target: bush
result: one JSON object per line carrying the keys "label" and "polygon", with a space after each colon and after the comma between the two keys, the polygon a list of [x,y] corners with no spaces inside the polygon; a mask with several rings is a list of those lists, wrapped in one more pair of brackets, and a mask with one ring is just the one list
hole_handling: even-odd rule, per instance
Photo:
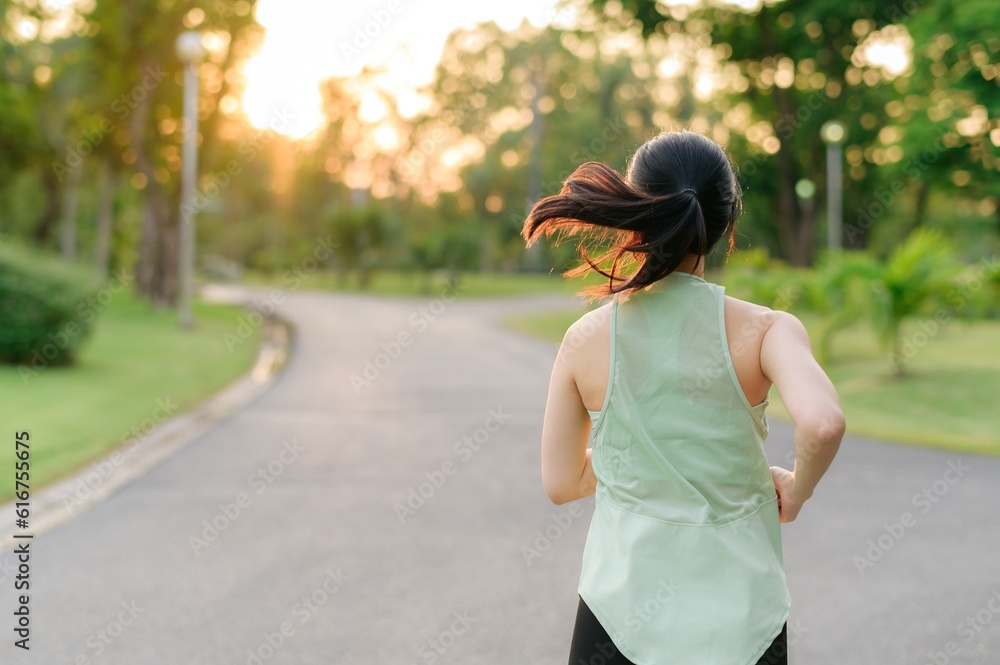
{"label": "bush", "polygon": [[939,231],[931,229],[918,229],[909,235],[906,240],[895,248],[886,261],[876,282],[875,299],[876,310],[874,320],[889,352],[890,364],[895,375],[902,375],[905,358],[902,354],[901,324],[906,319],[920,315],[928,307],[943,301],[947,292],[953,288],[959,265],[953,248]]}
{"label": "bush", "polygon": [[56,365],[71,363],[81,345],[89,335],[95,315],[94,310],[86,307],[86,301],[97,293],[97,280],[87,271],[67,265],[56,259],[25,248],[4,243],[0,248],[0,362],[10,363]]}
{"label": "bush", "polygon": [[972,318],[1000,318],[1000,266],[994,254],[993,258],[984,258],[977,264],[968,266],[957,276],[955,293],[949,294],[949,301],[961,306],[963,314]]}
{"label": "bush", "polygon": [[761,248],[734,253],[722,270],[722,280],[730,295],[761,305],[780,310],[789,310],[796,306],[810,292],[812,275],[809,270],[789,267],[785,262],[769,256],[767,250]]}
{"label": "bush", "polygon": [[827,252],[820,260],[814,273],[807,296],[803,300],[803,305],[821,315],[821,322],[815,351],[821,362],[831,361],[832,349],[835,335],[871,313],[874,285],[879,279],[881,268],[877,260],[866,252]]}

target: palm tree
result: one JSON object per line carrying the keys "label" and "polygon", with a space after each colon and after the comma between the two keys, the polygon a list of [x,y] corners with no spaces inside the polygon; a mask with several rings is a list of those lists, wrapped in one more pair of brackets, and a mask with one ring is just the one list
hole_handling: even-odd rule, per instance
{"label": "palm tree", "polygon": [[875,316],[873,320],[876,324],[888,353],[893,376],[903,375],[903,366],[913,355],[909,349],[904,349],[901,328],[904,321],[917,315],[930,304],[941,299],[952,285],[958,268],[954,252],[940,230],[921,228],[909,235],[906,240],[893,251],[881,268],[873,285],[874,291]]}
{"label": "palm tree", "polygon": [[831,359],[834,336],[863,318],[872,306],[873,285],[879,281],[881,266],[873,256],[866,252],[831,252],[823,256],[811,278],[806,283],[806,304],[823,316],[818,338],[817,353],[820,362],[825,363]]}

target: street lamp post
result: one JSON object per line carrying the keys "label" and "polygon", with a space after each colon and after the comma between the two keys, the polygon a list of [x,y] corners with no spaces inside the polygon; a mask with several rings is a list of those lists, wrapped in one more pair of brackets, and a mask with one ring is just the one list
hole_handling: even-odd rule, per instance
{"label": "street lamp post", "polygon": [[835,120],[826,122],[821,128],[820,134],[827,147],[827,194],[828,216],[828,248],[832,251],[839,251],[843,248],[842,173],[842,145],[846,137],[846,127],[842,122]]}
{"label": "street lamp post", "polygon": [[179,255],[178,312],[180,327],[191,328],[194,324],[192,301],[195,242],[195,211],[194,201],[197,173],[197,158],[199,77],[198,68],[205,53],[200,33],[193,31],[184,31],[178,37],[175,44],[176,54],[184,66],[183,114],[184,118],[179,239]]}
{"label": "street lamp post", "polygon": [[815,194],[816,187],[812,180],[804,178],[796,182],[795,187],[795,191],[803,211],[804,216],[807,218],[812,218],[813,206],[814,202],[813,198]]}

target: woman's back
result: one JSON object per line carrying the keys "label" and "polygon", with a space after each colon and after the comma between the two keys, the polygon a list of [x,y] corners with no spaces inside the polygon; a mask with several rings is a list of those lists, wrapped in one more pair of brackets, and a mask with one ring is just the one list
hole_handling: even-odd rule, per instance
{"label": "woman's back", "polygon": [[[725,296],[725,327],[730,355],[741,387],[747,400],[754,405],[762,403],[767,397],[771,382],[761,370],[760,355],[762,338],[776,315],[771,309],[731,297]],[[591,412],[599,412],[606,396],[610,364],[610,314],[613,303],[609,302],[582,316],[568,331],[568,338],[573,341],[574,353],[569,356],[584,406]]]}
{"label": "woman's back", "polygon": [[[732,358],[754,354],[751,345],[727,336],[724,289],[690,273],[676,271],[651,287],[611,303],[601,317],[607,321],[606,333],[583,342],[573,362],[583,372],[580,383],[595,391],[583,400],[593,414],[593,470],[598,480],[596,508],[584,554],[579,593],[625,655],[635,662],[653,662],[665,642],[677,645],[672,654],[679,662],[754,663],[780,632],[787,618],[789,602],[783,570],[775,491],[762,443],[768,431],[763,411],[767,400],[751,405],[743,390]],[[599,376],[582,378],[597,371],[601,356],[606,357],[605,390],[597,410]],[[759,337],[746,325],[747,336]]]}
{"label": "woman's back", "polygon": [[[681,663],[744,664],[785,662],[784,622],[790,606],[783,571],[779,522],[793,521],[833,459],[844,431],[844,419],[834,387],[813,357],[805,329],[794,316],[725,297],[723,288],[704,280],[700,271],[710,250],[724,237],[731,250],[742,192],[725,154],[715,142],[691,132],[666,132],[641,145],[631,158],[626,178],[596,161],[583,164],[565,181],[559,193],[534,204],[522,232],[529,243],[551,233],[581,234],[582,265],[568,275],[597,270],[608,282],[587,290],[594,295],[613,296],[613,302],[585,316],[567,332],[553,367],[542,432],[542,483],[550,499],[557,504],[596,494],[595,510],[584,552],[571,662],[623,662],[609,657],[607,639],[636,664]],[[795,469],[769,467],[764,453],[766,395],[773,383],[794,422]],[[592,259],[586,249],[589,242],[603,253]]]}

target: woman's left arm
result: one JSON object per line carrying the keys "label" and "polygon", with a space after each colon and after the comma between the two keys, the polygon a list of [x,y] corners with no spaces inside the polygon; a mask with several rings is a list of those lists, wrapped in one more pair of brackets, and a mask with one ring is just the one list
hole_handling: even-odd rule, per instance
{"label": "woman's left arm", "polygon": [[542,478],[545,492],[553,503],[562,504],[591,495],[596,491],[597,479],[593,470],[591,458],[592,449],[587,448],[591,423],[590,418],[581,398],[573,372],[571,348],[564,339],[556,359],[551,376],[542,432]]}

